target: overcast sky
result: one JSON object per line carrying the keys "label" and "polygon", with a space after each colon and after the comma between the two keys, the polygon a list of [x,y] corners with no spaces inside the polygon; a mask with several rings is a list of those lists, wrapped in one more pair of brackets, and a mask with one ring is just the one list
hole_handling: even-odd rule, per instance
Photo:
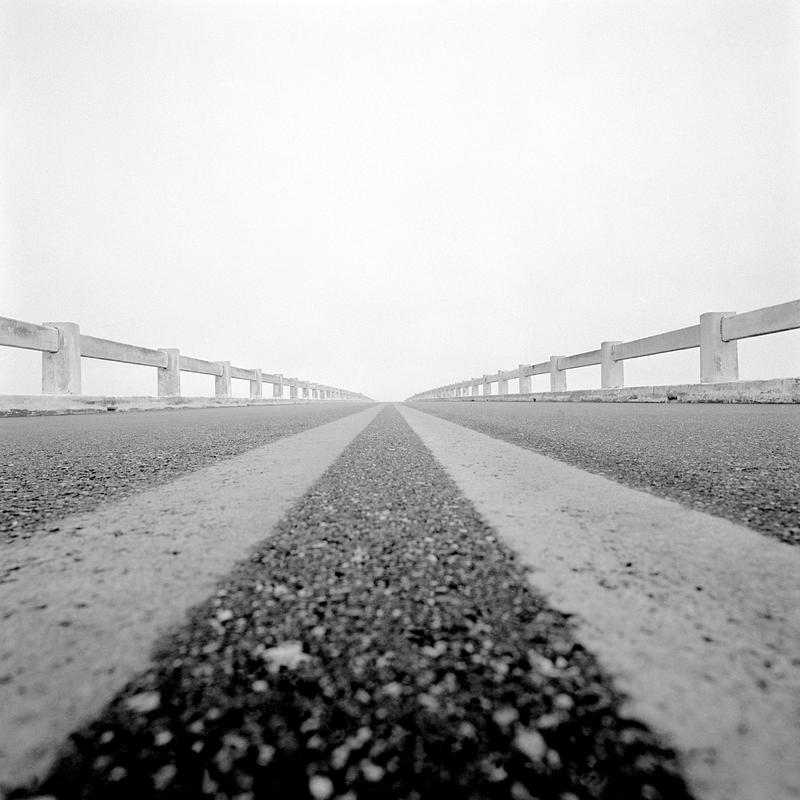
{"label": "overcast sky", "polygon": [[[0,315],[31,321],[75,321],[90,335],[152,347],[179,347],[183,354],[278,372],[365,392],[378,399],[400,399],[431,386],[596,348],[602,339],[631,339],[693,324],[703,310],[740,311],[800,298],[800,2],[767,0],[440,2],[112,2],[2,1],[2,274]],[[740,343],[741,377],[800,375],[800,336],[791,333]],[[83,360],[87,393],[155,393],[154,371]],[[698,351],[626,362],[627,384],[698,380]],[[39,393],[39,354],[1,348],[0,393]],[[599,385],[599,367],[568,373],[571,387]],[[213,393],[213,378],[183,375],[185,393]]]}

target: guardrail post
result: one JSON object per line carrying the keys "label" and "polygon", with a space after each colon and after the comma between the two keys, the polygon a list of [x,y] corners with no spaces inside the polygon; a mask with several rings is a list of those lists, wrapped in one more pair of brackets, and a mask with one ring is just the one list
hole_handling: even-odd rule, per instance
{"label": "guardrail post", "polygon": [[734,316],[736,312],[708,312],[700,315],[700,377],[701,383],[712,383],[738,380],[738,349],[736,340],[728,341],[723,341],[721,332],[722,318]]}
{"label": "guardrail post", "polygon": [[167,348],[161,348],[160,351],[166,355],[167,360],[167,364],[165,368],[157,368],[157,390],[158,396],[173,397],[180,396],[181,392],[180,383],[180,356],[179,349]]}
{"label": "guardrail post", "polygon": [[231,379],[230,369],[231,361],[220,361],[216,363],[220,366],[222,374],[215,377],[215,396],[221,398],[228,398],[232,396]]}
{"label": "guardrail post", "polygon": [[263,373],[262,369],[254,369],[255,379],[250,381],[250,399],[263,399]]}
{"label": "guardrail post", "polygon": [[489,376],[485,374],[483,377],[483,396],[491,396],[491,382],[487,380]]}
{"label": "guardrail post", "polygon": [[280,375],[276,375],[277,382],[273,384],[273,398],[283,398],[283,374]]}
{"label": "guardrail post", "polygon": [[550,392],[562,392],[567,390],[566,375],[566,371],[558,369],[558,360],[564,356],[550,356]]}
{"label": "guardrail post", "polygon": [[524,371],[528,369],[531,365],[519,364],[519,394],[526,394],[531,393],[532,385],[531,376],[527,375],[524,375]]}
{"label": "guardrail post", "polygon": [[618,388],[624,386],[624,361],[620,360],[615,360],[613,356],[613,350],[614,346],[623,343],[620,341],[605,341],[601,343],[601,388]]}
{"label": "guardrail post", "polygon": [[508,395],[508,380],[504,376],[502,370],[498,370],[498,395]]}
{"label": "guardrail post", "polygon": [[68,322],[42,323],[58,330],[59,350],[54,353],[42,351],[42,392],[46,394],[81,394],[80,329],[78,324]]}

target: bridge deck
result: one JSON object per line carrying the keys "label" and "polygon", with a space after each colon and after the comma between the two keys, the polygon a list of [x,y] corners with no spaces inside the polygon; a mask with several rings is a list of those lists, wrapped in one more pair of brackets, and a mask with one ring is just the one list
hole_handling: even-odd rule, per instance
{"label": "bridge deck", "polygon": [[[0,684],[0,729],[15,729],[14,746],[0,751],[0,784],[19,784],[45,774],[66,734],[83,723],[80,745],[40,790],[68,796],[77,784],[91,797],[114,791],[244,795],[272,789],[287,796],[334,797],[348,790],[374,796],[444,795],[511,796],[688,796],[675,770],[683,770],[696,797],[752,797],[755,784],[771,797],[790,797],[797,785],[797,660],[800,551],[774,539],[790,539],[789,514],[770,512],[792,480],[782,462],[798,445],[798,414],[784,408],[723,410],[751,416],[713,426],[711,409],[683,406],[655,419],[652,407],[624,408],[641,422],[625,426],[607,410],[526,407],[530,419],[508,422],[509,408],[483,403],[477,410],[496,437],[523,430],[524,448],[413,410],[395,411],[280,408],[2,421],[11,498],[43,498],[42,508],[7,526],[0,604],[9,609],[0,629],[7,680]],[[664,475],[663,455],[677,443],[700,440],[690,457],[695,473],[710,472],[725,450],[743,475],[756,471],[767,492],[760,517],[767,535],[687,507],[708,495],[704,484],[680,506],[538,455],[547,432],[558,455],[574,460],[598,434],[620,464],[637,452],[638,473]],[[742,487],[719,478],[707,481],[734,498]],[[226,442],[225,458],[212,459],[208,446]],[[57,471],[61,490],[41,491]],[[463,413],[438,403],[437,416]],[[725,447],[711,446],[728,430]],[[665,744],[678,746],[677,763]]]}

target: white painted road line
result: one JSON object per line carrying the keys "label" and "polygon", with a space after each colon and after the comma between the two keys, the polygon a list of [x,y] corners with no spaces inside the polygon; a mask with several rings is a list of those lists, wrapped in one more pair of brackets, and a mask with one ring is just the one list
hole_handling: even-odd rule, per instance
{"label": "white painted road line", "polygon": [[765,537],[746,528],[621,485],[563,463],[404,406],[398,406],[405,418],[485,519],[533,568],[531,580],[556,608],[576,615],[578,639],[596,654],[630,698],[626,710],[663,734],[681,753],[693,791],[705,800],[786,800],[800,797],[800,550]]}
{"label": "white painted road line", "polygon": [[65,737],[83,721],[92,717],[134,673],[146,667],[155,638],[183,620],[186,609],[208,597],[218,579],[262,539],[381,409],[375,407],[285,438],[91,512],[72,515],[59,521],[57,532],[39,531],[3,547],[0,574],[0,749],[0,783],[16,784],[44,774]]}

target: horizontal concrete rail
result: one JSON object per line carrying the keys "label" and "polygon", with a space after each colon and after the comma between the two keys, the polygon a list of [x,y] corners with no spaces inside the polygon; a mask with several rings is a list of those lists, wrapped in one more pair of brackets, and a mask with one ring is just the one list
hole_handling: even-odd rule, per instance
{"label": "horizontal concrete rail", "polygon": [[8,318],[0,318],[0,345],[46,352],[56,352],[59,348],[59,340],[58,331],[53,328]]}
{"label": "horizontal concrete rail", "polygon": [[231,366],[230,371],[232,378],[247,380],[256,380],[256,371],[251,369],[247,369]]}
{"label": "horizontal concrete rail", "polygon": [[722,319],[722,337],[723,341],[729,341],[758,336],[800,328],[800,299],[775,306],[766,307]]}
{"label": "horizontal concrete rail", "polygon": [[612,356],[614,360],[623,360],[699,347],[700,339],[700,325],[694,325],[688,327],[615,345],[612,349]]}
{"label": "horizontal concrete rail", "polygon": [[183,356],[179,356],[179,369],[182,371],[199,374],[207,374],[217,376],[222,376],[222,368],[219,362],[211,362],[200,359]]}
{"label": "horizontal concrete rail", "polygon": [[583,353],[565,357],[559,357],[557,367],[560,370],[564,370],[596,365],[601,364],[600,356],[601,352],[600,349]]}
{"label": "horizontal concrete rail", "polygon": [[702,314],[698,324],[630,341],[604,341],[598,349],[568,356],[554,355],[545,362],[522,364],[515,370],[499,370],[495,373],[430,389],[411,396],[409,400],[438,399],[479,395],[482,385],[484,395],[492,394],[492,384],[496,383],[498,395],[508,394],[508,380],[519,379],[519,394],[531,394],[531,376],[550,374],[550,392],[566,392],[566,370],[599,365],[601,369],[601,388],[614,389],[624,387],[624,360],[696,348],[700,350],[700,383],[708,384],[738,381],[738,361],[737,340],[800,328],[800,299],[739,314],[732,312],[710,312]]}
{"label": "horizontal concrete rail", "polygon": [[167,356],[164,352],[85,335],[80,335],[80,351],[81,357],[112,361],[124,363],[163,368],[167,368]]}
{"label": "horizontal concrete rail", "polygon": [[81,358],[91,358],[157,368],[157,388],[159,397],[180,397],[180,372],[214,375],[215,379],[215,397],[232,398],[231,381],[237,379],[249,381],[251,399],[263,399],[263,383],[272,383],[274,398],[284,398],[284,386],[288,386],[290,399],[318,400],[370,401],[364,394],[286,377],[278,373],[267,373],[260,369],[251,369],[234,366],[228,361],[210,361],[184,356],[176,349],[152,349],[82,334],[77,324],[68,322],[45,323],[41,325],[0,316],[0,345],[42,351],[42,392],[47,395],[81,395]]}

